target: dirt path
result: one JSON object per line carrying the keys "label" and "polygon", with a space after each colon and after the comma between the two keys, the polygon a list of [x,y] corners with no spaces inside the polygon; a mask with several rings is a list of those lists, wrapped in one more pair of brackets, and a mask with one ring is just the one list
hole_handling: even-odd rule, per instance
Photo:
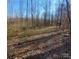
{"label": "dirt path", "polygon": [[[67,32],[62,32],[58,31],[60,32],[56,32],[44,34],[37,36],[33,37],[35,38],[32,37],[27,40],[24,40],[20,41],[22,40],[12,43],[11,45],[11,41],[9,44],[8,42],[8,59],[14,59],[15,58],[16,59],[18,57],[19,59],[19,57],[23,58],[27,58],[26,59],[31,56],[43,54],[48,54],[45,52],[51,51],[55,51],[53,50],[61,47],[65,45],[64,44],[68,43],[69,42],[70,44],[70,36],[69,32],[65,31]],[[37,56],[36,58],[38,59]],[[61,35],[61,33],[62,33],[62,34]],[[32,58],[31,57],[31,59],[32,59]],[[34,59],[35,59],[35,58],[34,57]]]}

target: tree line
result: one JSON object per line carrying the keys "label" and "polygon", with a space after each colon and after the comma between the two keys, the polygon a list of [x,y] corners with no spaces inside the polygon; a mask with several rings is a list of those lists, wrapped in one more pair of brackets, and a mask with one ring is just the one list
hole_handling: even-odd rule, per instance
{"label": "tree line", "polygon": [[[16,12],[14,11],[12,12],[15,12],[16,18],[18,21],[18,26],[20,26],[20,21],[21,20],[23,24],[21,24],[21,25],[25,25],[23,26],[27,25],[28,28],[29,26],[29,21],[30,23],[32,28],[38,27],[42,27],[55,26],[59,26],[59,28],[64,27],[69,28],[69,27],[71,23],[71,8],[70,4],[71,6],[70,0],[57,0],[58,4],[57,5],[55,16],[52,11],[52,14],[51,11],[51,0],[45,0],[45,3],[43,7],[42,7],[44,10],[42,17],[40,17],[40,12],[39,12],[37,7],[39,6],[36,1],[32,0],[30,0],[30,12],[31,16],[29,18],[29,11],[28,13],[29,9],[29,5],[28,7],[29,3],[29,0],[26,0],[26,15],[24,18],[23,14],[24,10],[23,12],[24,3],[23,0],[19,0],[19,8],[20,14],[19,12],[19,17],[18,17]],[[26,20],[27,22],[28,23],[25,22]],[[36,0],[39,1],[41,0]],[[53,0],[52,1],[53,3]]]}

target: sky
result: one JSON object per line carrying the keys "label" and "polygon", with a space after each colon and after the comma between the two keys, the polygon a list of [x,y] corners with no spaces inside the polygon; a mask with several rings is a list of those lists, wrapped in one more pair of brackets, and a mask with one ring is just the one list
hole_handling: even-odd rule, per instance
{"label": "sky", "polygon": [[[27,0],[7,0],[7,12],[8,16],[13,16],[13,17],[17,16],[21,16],[20,13],[20,8],[21,10],[21,11],[23,15],[22,14],[23,17],[27,15],[30,17],[31,13],[31,8],[30,10],[31,6],[31,0],[28,0],[28,9],[27,6]],[[40,12],[39,13],[40,18],[41,17],[45,11],[45,9],[44,9],[47,1],[48,4],[48,0],[32,0],[33,2],[32,8],[34,8],[34,9],[33,11],[35,16],[37,13],[36,11]],[[57,5],[59,0],[49,0],[50,2],[49,1],[50,5],[47,5],[51,7],[50,8],[49,11],[50,9],[50,14],[55,14],[56,13]],[[35,3],[37,6],[37,8],[35,8]],[[20,2],[22,3],[19,3]],[[29,11],[26,11],[27,10]]]}

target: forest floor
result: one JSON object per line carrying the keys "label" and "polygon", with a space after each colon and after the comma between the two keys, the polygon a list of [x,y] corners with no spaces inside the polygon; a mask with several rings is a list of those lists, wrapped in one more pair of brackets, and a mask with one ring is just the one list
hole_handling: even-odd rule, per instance
{"label": "forest floor", "polygon": [[62,31],[58,30],[60,31],[56,31],[43,34],[32,36],[28,38],[25,37],[25,38],[18,39],[8,40],[8,56],[7,54],[8,58],[9,59],[70,59],[71,57],[70,58],[71,54],[71,41],[70,32],[68,30]]}

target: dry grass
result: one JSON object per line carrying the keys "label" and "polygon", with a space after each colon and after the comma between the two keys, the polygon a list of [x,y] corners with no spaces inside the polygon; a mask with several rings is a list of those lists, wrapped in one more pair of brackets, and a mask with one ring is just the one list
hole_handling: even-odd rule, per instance
{"label": "dry grass", "polygon": [[44,33],[48,33],[56,30],[56,26],[43,27],[39,28],[41,27],[30,28],[32,27],[29,22],[27,27],[27,25],[26,21],[23,25],[22,20],[21,22],[17,23],[19,22],[9,23],[8,24],[8,32],[7,30],[8,34],[8,39],[20,38],[27,37],[35,35],[38,35]]}

